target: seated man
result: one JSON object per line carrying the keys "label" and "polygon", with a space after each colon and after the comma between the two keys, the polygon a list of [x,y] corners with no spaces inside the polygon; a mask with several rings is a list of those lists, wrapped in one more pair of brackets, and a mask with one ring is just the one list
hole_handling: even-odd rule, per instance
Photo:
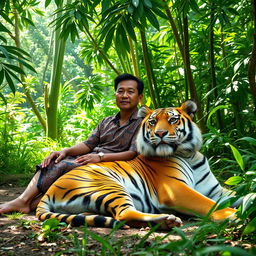
{"label": "seated man", "polygon": [[20,196],[13,200],[4,204],[0,205],[0,214],[16,211],[27,213],[35,209],[41,197],[53,183],[56,180],[63,174],[80,165],[85,165],[89,163],[96,163],[105,161],[131,160],[137,155],[135,141],[136,134],[142,119],[137,117],[137,106],[142,99],[144,85],[142,81],[134,76],[129,74],[124,74],[117,77],[114,82],[115,90],[116,104],[120,110],[116,115],[105,118],[100,123],[88,138],[87,140],[74,146],[58,151],[52,152],[49,156],[44,159],[42,163],[38,168],[36,173],[25,190]]}

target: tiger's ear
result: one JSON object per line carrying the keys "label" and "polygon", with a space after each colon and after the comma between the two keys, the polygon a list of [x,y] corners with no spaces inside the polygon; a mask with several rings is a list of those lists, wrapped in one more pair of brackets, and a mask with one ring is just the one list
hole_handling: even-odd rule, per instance
{"label": "tiger's ear", "polygon": [[185,112],[193,119],[194,116],[197,111],[197,104],[192,100],[188,100],[181,105],[181,109]]}
{"label": "tiger's ear", "polygon": [[142,117],[143,118],[147,116],[148,114],[152,112],[152,110],[145,105],[141,106],[141,107],[138,112],[138,117]]}

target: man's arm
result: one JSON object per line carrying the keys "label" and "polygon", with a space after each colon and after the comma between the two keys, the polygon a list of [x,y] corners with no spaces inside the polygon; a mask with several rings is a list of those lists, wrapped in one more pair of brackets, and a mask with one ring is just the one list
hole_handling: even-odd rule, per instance
{"label": "man's arm", "polygon": [[51,161],[52,159],[56,158],[55,163],[57,163],[59,162],[67,156],[73,156],[85,154],[89,153],[92,150],[83,142],[69,148],[66,148],[60,151],[56,151],[52,152],[49,156],[44,159],[42,163],[42,168],[47,167]]}
{"label": "man's arm", "polygon": [[75,156],[89,153],[90,151],[91,153],[91,149],[83,142],[82,142],[78,144],[69,148],[68,148],[61,150],[65,152],[67,156]]}
{"label": "man's arm", "polygon": [[104,154],[104,158],[103,156],[102,161],[106,162],[113,161],[124,161],[131,160],[137,156],[137,153],[133,151],[124,151],[126,152],[114,153],[108,153]]}
{"label": "man's arm", "polygon": [[94,153],[92,154],[83,155],[77,158],[75,161],[80,164],[83,165],[90,163],[108,162],[113,161],[125,161],[133,159],[137,154],[136,152],[132,151],[123,151],[125,152],[113,153],[105,153],[103,157],[98,156],[100,155]]}

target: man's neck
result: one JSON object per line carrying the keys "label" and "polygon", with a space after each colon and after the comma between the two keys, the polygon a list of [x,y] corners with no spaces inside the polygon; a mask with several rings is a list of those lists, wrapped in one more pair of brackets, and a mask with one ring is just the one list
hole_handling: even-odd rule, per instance
{"label": "man's neck", "polygon": [[135,109],[132,111],[121,111],[120,109],[120,118],[119,123],[120,121],[120,126],[124,125],[130,118],[134,112],[135,110]]}

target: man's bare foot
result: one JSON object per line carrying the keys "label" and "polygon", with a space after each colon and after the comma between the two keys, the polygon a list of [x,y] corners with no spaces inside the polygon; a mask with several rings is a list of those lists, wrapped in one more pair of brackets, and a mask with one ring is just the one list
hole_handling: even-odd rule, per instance
{"label": "man's bare foot", "polygon": [[25,200],[21,198],[17,198],[11,201],[0,205],[0,214],[3,214],[13,212],[29,213],[30,212],[30,208],[26,201],[23,201]]}

